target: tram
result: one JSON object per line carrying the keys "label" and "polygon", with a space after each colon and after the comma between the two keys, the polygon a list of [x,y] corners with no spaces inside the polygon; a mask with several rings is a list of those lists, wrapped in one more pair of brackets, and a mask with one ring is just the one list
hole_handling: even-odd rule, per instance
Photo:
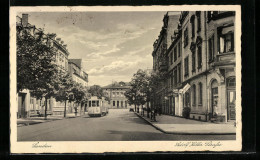
{"label": "tram", "polygon": [[104,116],[109,113],[108,107],[108,103],[103,96],[101,99],[96,96],[93,96],[88,100],[87,104],[88,102],[88,115],[91,117],[99,117]]}

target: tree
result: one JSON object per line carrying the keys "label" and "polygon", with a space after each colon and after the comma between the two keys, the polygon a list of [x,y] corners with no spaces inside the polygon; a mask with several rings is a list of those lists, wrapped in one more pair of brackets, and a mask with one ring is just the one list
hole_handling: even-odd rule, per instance
{"label": "tree", "polygon": [[59,88],[57,93],[56,93],[55,97],[57,101],[63,102],[65,103],[64,110],[64,117],[66,117],[66,107],[67,101],[72,102],[74,99],[73,91],[72,91],[74,84],[74,83],[70,74],[64,72],[60,72],[60,77],[59,75],[60,81]]}
{"label": "tree", "polygon": [[149,77],[149,90],[151,106],[153,109],[157,107],[155,105],[156,93],[161,84],[165,81],[167,77],[167,73],[165,72],[154,71],[154,73],[153,71]]}
{"label": "tree", "polygon": [[135,106],[135,113],[136,111],[136,103],[137,105],[136,98],[136,94],[137,92],[131,83],[130,81],[131,88],[127,90],[124,94],[127,99],[129,104],[132,105],[134,104]]}
{"label": "tree", "polygon": [[54,64],[56,51],[53,47],[50,46],[45,43],[41,36],[35,36],[31,34],[26,28],[22,28],[17,31],[17,90],[20,91],[26,89],[33,90],[39,88],[46,88],[47,84],[52,82],[52,77],[56,75],[57,71],[57,66]]}
{"label": "tree", "polygon": [[[130,83],[131,88],[127,91],[125,95],[130,103],[136,104],[135,105],[135,112],[136,110],[136,105],[138,106],[137,111],[139,114],[139,105],[141,105],[142,107],[142,111],[144,111],[143,108],[143,106],[146,102],[147,98],[146,97],[146,89],[148,85],[148,78],[147,73],[143,70],[139,69],[133,76],[133,77]],[[141,113],[144,114],[144,112]]]}
{"label": "tree", "polygon": [[97,96],[98,98],[102,98],[104,96],[103,89],[98,85],[94,85],[90,87],[89,92],[91,95],[92,96]]}
{"label": "tree", "polygon": [[48,99],[55,94],[58,88],[59,80],[57,76],[58,70],[55,64],[55,60],[56,50],[48,44],[48,36],[43,37],[44,33],[40,30],[33,35],[31,33],[32,27],[26,27],[18,26],[17,29],[17,88],[17,92],[18,92],[24,89],[29,89],[32,95],[39,99],[45,98],[45,120],[47,117],[47,99]]}
{"label": "tree", "polygon": [[[73,89],[72,90],[74,97],[75,102],[79,105],[79,106],[80,112],[83,105],[89,98],[88,92],[87,89],[80,84],[78,83],[74,83]],[[75,108],[75,115],[77,115],[77,108]]]}

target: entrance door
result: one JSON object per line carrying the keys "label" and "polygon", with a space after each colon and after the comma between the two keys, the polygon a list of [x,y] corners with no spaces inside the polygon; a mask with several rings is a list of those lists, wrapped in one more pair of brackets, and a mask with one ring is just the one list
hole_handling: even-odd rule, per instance
{"label": "entrance door", "polygon": [[211,84],[211,109],[210,118],[214,117],[214,113],[216,112],[218,105],[218,84],[217,80],[213,80]]}
{"label": "entrance door", "polygon": [[235,104],[236,98],[236,94],[235,90],[228,90],[228,118],[227,116],[228,120],[235,120],[236,118],[236,113]]}
{"label": "entrance door", "polygon": [[212,88],[211,93],[212,91],[212,116],[216,110],[216,108],[218,105],[218,88],[216,87],[217,88]]}
{"label": "entrance door", "polygon": [[235,120],[236,118],[236,109],[235,105],[236,97],[236,92],[235,88],[236,86],[236,82],[235,77],[229,77],[231,78],[227,78],[227,120]]}

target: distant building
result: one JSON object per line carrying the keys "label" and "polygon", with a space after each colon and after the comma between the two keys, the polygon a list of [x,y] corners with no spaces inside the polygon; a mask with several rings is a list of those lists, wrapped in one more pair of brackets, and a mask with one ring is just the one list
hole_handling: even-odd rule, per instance
{"label": "distant building", "polygon": [[103,91],[105,95],[105,96],[109,97],[110,101],[110,105],[109,103],[110,108],[130,108],[131,106],[128,102],[128,101],[124,94],[130,87],[129,83],[123,82],[115,82],[110,85],[103,87]]}

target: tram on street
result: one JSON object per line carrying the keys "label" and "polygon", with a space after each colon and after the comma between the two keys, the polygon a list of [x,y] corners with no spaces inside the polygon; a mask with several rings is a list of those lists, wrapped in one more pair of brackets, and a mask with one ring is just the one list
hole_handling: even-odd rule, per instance
{"label": "tram on street", "polygon": [[108,106],[108,100],[107,102],[103,96],[101,99],[96,96],[92,96],[88,101],[87,104],[88,102],[88,115],[91,117],[99,117],[107,115],[109,113]]}

